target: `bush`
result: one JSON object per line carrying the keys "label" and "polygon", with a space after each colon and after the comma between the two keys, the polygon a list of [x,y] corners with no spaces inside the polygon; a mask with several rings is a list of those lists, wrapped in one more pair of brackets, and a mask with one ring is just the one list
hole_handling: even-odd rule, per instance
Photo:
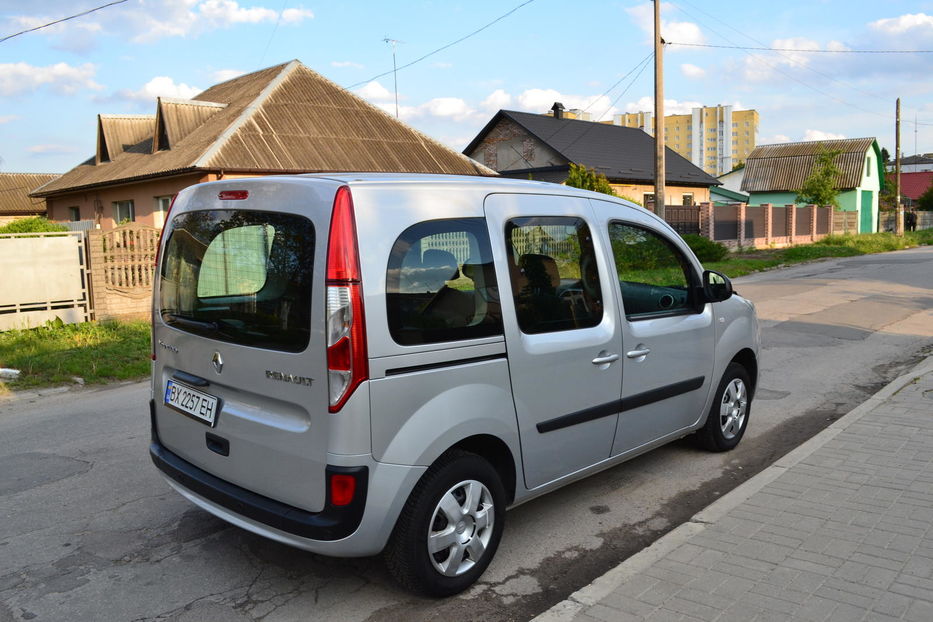
{"label": "bush", "polygon": [[51,232],[68,231],[67,227],[50,221],[44,217],[40,216],[25,218],[15,220],[0,228],[0,234],[9,233],[22,233]]}
{"label": "bush", "polygon": [[696,234],[688,234],[681,236],[701,262],[715,262],[723,260],[729,254],[729,250],[725,245]]}

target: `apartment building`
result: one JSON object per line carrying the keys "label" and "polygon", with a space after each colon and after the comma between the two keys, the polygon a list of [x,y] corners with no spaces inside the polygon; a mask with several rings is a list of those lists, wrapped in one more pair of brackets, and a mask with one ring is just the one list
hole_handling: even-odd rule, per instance
{"label": "apartment building", "polygon": [[[745,161],[757,143],[759,116],[757,110],[733,110],[732,105],[693,108],[691,114],[665,115],[665,140],[666,146],[686,158],[709,174],[715,176],[731,171],[737,165]],[[652,112],[616,114],[611,124],[641,129],[654,136],[654,121]]]}

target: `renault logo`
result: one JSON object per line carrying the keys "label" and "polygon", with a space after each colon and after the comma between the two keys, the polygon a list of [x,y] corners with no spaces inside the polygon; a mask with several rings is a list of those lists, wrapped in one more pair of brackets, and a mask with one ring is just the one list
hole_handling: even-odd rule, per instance
{"label": "renault logo", "polygon": [[214,352],[212,359],[212,364],[216,373],[220,374],[222,372],[223,364],[223,360],[219,352]]}

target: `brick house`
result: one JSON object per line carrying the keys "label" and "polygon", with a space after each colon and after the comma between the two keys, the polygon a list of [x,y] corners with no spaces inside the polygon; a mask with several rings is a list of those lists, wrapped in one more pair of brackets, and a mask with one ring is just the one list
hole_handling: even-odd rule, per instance
{"label": "brick house", "polygon": [[275,174],[349,171],[438,173],[476,175],[496,175],[491,170],[429,138],[294,60],[217,84],[190,100],[158,98],[154,115],[98,115],[96,155],[36,190],[29,196],[46,200],[48,217],[54,221],[93,220],[100,229],[108,230],[125,220],[161,228],[173,194],[193,184],[227,178]]}
{"label": "brick house", "polygon": [[[654,183],[655,141],[653,137],[639,129],[568,118],[563,115],[563,105],[555,103],[553,115],[548,115],[502,110],[495,115],[464,150],[466,155],[507,177],[564,183],[571,163],[592,168],[605,175],[618,195],[646,204],[653,201]],[[691,205],[710,201],[710,187],[721,184],[715,178],[670,149],[666,147],[666,198],[669,205]]]}

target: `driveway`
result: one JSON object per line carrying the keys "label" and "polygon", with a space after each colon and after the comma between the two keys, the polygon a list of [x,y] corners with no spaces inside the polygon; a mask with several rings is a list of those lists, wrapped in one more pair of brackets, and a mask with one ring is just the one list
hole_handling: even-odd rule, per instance
{"label": "driveway", "polygon": [[465,595],[443,601],[419,599],[397,589],[377,559],[338,560],[294,550],[232,527],[187,503],[163,482],[148,460],[148,385],[140,383],[0,403],[0,620],[268,620],[527,620],[630,556],[854,407],[933,347],[933,247],[820,262],[738,279],[735,289],[756,302],[762,322],[763,353],[761,383],[745,439],[735,452],[714,455],[698,451],[684,439],[510,511],[499,554],[481,582]]}

